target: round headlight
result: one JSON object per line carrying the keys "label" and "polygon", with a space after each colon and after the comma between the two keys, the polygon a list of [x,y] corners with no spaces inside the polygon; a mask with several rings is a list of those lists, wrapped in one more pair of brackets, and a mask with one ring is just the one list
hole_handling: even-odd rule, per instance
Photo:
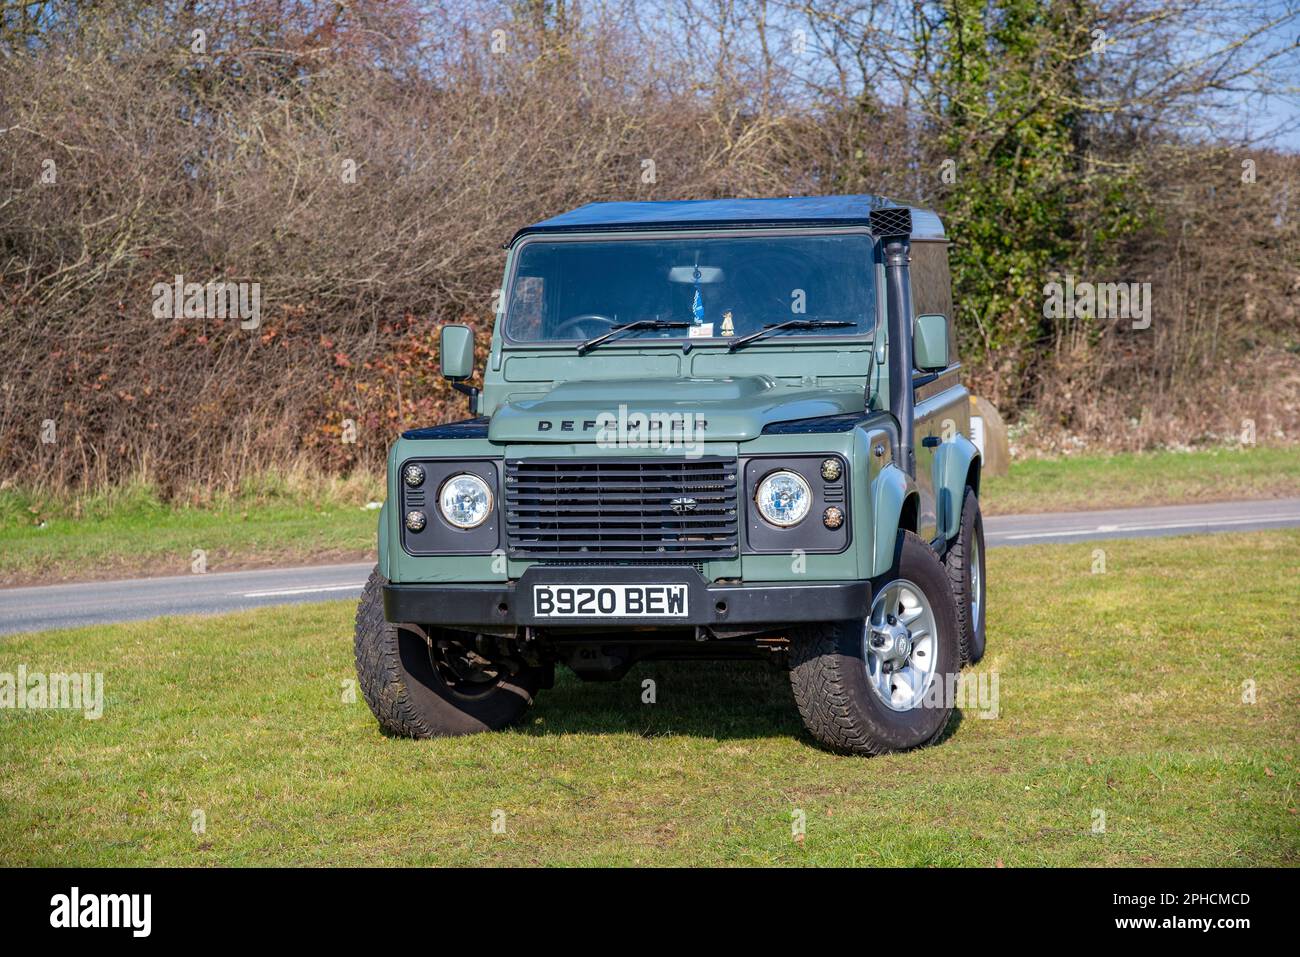
{"label": "round headlight", "polygon": [[782,470],[771,473],[760,482],[755,498],[756,503],[762,517],[771,524],[780,527],[789,527],[797,524],[805,518],[811,506],[812,496],[809,486],[802,476],[794,472]]}
{"label": "round headlight", "polygon": [[482,524],[491,512],[492,504],[492,493],[485,481],[476,475],[463,473],[451,477],[444,482],[439,492],[439,507],[444,518],[453,525],[462,529],[472,529]]}

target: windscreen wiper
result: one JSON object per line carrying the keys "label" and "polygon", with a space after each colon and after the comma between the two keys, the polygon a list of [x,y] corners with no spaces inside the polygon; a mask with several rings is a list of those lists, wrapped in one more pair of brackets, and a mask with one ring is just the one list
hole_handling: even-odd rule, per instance
{"label": "windscreen wiper", "polygon": [[580,343],[577,348],[578,354],[582,355],[621,333],[638,329],[655,329],[686,328],[690,326],[690,322],[658,319],[643,319],[615,326],[606,333]]}
{"label": "windscreen wiper", "polygon": [[730,344],[728,352],[733,352],[749,343],[769,336],[781,330],[788,329],[809,329],[856,326],[858,322],[842,320],[793,319],[779,323],[766,325],[762,329],[734,341]]}

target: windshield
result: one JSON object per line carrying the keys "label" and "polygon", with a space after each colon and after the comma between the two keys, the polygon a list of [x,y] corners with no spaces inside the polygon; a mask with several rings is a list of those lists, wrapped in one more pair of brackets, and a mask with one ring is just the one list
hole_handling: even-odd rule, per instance
{"label": "windshield", "polygon": [[[606,334],[617,326],[642,321],[648,326],[619,333],[616,343],[649,339],[713,339],[720,344],[790,320],[812,320],[809,328],[791,327],[778,336],[849,336],[869,334],[874,324],[876,301],[872,241],[866,234],[822,234],[564,241],[532,240],[520,249],[507,305],[505,335],[517,341],[585,340]],[[651,326],[654,321],[675,323],[671,328]],[[836,322],[834,327],[816,328],[818,322]]]}

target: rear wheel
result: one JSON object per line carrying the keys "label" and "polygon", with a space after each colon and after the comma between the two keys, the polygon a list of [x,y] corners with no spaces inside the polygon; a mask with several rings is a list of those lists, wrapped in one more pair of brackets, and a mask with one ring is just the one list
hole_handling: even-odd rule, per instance
{"label": "rear wheel", "polygon": [[356,617],[355,652],[357,671],[363,695],[382,728],[391,734],[419,738],[460,735],[502,728],[516,721],[529,707],[540,684],[540,671],[515,659],[484,654],[469,634],[395,624],[384,620],[382,590],[387,580],[375,569],[365,587]]}
{"label": "rear wheel", "polygon": [[892,571],[873,582],[873,603],[863,619],[810,626],[793,635],[791,679],[797,705],[808,731],[821,743],[836,750],[868,755],[905,750],[931,743],[941,736],[951,715],[955,683],[961,665],[956,612],[947,573],[932,549],[913,532],[901,532]]}
{"label": "rear wheel", "polygon": [[985,653],[985,546],[982,519],[977,494],[968,485],[965,489],[958,533],[950,545],[944,559],[957,605],[962,664],[978,663]]}

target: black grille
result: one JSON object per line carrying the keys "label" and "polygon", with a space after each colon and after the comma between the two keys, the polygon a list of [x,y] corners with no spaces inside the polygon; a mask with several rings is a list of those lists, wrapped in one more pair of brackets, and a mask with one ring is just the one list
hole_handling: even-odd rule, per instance
{"label": "black grille", "polygon": [[719,458],[642,460],[621,458],[595,461],[529,459],[505,461],[505,512],[508,548],[511,557],[584,559],[589,557],[693,560],[737,555],[737,461]]}

